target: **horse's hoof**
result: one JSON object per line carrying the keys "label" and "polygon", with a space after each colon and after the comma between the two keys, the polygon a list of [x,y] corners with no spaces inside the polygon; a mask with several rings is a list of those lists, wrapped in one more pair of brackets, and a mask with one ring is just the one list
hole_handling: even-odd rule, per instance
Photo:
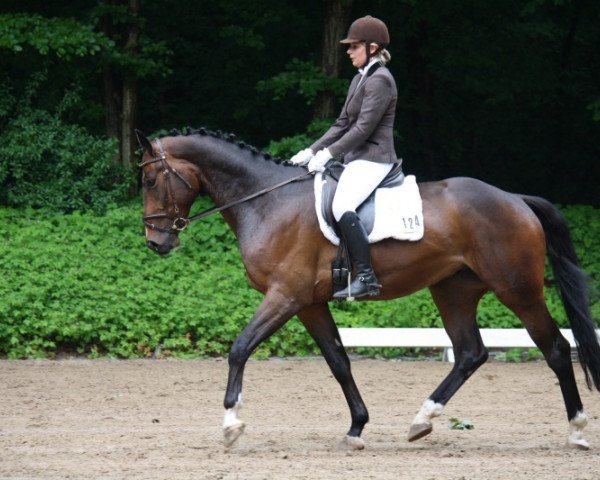
{"label": "horse's hoof", "polygon": [[580,438],[576,439],[569,439],[567,443],[569,447],[576,449],[585,451],[589,450],[589,443],[585,440],[583,438]]}
{"label": "horse's hoof", "polygon": [[240,422],[229,426],[224,428],[224,445],[228,448],[234,444],[236,440],[240,437],[244,430],[245,426],[244,422]]}
{"label": "horse's hoof", "polygon": [[433,427],[431,422],[424,422],[426,423],[412,424],[409,430],[408,437],[408,441],[411,442],[415,441],[427,435],[432,431]]}
{"label": "horse's hoof", "polygon": [[361,437],[353,436],[346,435],[346,436],[339,445],[339,450],[362,450],[365,448],[365,444]]}

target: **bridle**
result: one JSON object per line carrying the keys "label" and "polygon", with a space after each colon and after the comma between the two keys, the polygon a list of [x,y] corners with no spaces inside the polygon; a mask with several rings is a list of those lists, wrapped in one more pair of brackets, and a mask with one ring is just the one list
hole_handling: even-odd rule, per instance
{"label": "bridle", "polygon": [[[185,229],[190,224],[190,219],[185,217],[181,216],[179,207],[178,207],[171,182],[171,176],[174,175],[180,179],[186,186],[189,190],[194,190],[190,184],[179,172],[169,165],[166,159],[166,155],[161,141],[157,138],[156,142],[159,149],[159,155],[139,164],[141,168],[154,163],[161,162],[162,173],[165,178],[165,183],[168,197],[170,197],[173,208],[174,216],[167,213],[161,213],[151,214],[143,217],[144,225],[150,229],[165,233],[176,233]],[[170,228],[166,228],[160,227],[149,220],[164,218],[172,220],[172,224]]]}
{"label": "bridle", "polygon": [[[140,163],[139,167],[143,168],[150,164],[161,162],[162,172],[165,177],[165,183],[167,192],[167,196],[171,198],[172,208],[174,215],[166,213],[161,213],[151,214],[143,217],[144,225],[149,229],[171,234],[176,234],[184,230],[191,223],[207,216],[214,214],[262,195],[288,184],[313,175],[314,172],[307,171],[298,176],[286,180],[239,199],[230,202],[219,207],[216,207],[205,210],[191,217],[183,217],[177,204],[171,182],[171,177],[174,173],[190,190],[195,191],[190,184],[179,172],[169,165],[166,158],[166,154],[161,141],[157,138],[156,142],[159,149],[159,155],[149,160]],[[171,228],[166,228],[160,227],[149,221],[155,219],[160,219],[166,218],[172,221]]]}

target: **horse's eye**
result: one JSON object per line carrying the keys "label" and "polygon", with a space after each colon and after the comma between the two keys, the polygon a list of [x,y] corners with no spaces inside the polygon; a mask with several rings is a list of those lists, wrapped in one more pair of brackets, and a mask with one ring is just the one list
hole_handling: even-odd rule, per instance
{"label": "horse's eye", "polygon": [[146,182],[146,186],[149,188],[153,188],[156,184],[156,180],[154,179],[147,179]]}

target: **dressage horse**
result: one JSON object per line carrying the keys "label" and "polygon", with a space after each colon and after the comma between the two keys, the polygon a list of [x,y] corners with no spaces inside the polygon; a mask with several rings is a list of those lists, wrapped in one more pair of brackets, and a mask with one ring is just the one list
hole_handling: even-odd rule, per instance
{"label": "dressage horse", "polygon": [[[368,300],[392,299],[429,288],[455,352],[455,363],[450,373],[422,404],[410,427],[407,440],[414,441],[432,432],[432,421],[461,386],[489,358],[476,321],[477,302],[489,291],[518,316],[559,380],[569,423],[568,445],[583,449],[589,448],[582,431],[587,422],[574,375],[569,344],[550,315],[543,296],[545,254],[549,255],[558,287],[578,348],[579,359],[589,388],[600,389],[600,347],[588,303],[586,277],[580,267],[564,218],[555,207],[542,198],[511,194],[472,178],[452,178],[419,184],[425,222],[425,236],[418,242],[384,240],[371,245],[374,269],[383,286],[379,295]],[[242,382],[246,361],[258,345],[296,315],[320,348],[349,405],[352,423],[344,440],[350,449],[365,448],[361,435],[369,414],[352,376],[350,363],[328,305],[332,295],[331,263],[337,249],[321,234],[316,214],[312,178],[305,169],[271,157],[231,136],[200,129],[151,141],[137,131],[142,153],[145,234],[148,247],[163,256],[179,245],[178,235],[190,222],[189,211],[198,195],[209,195],[237,237],[249,283],[265,296],[256,313],[234,342],[229,353],[229,372],[224,402],[225,414],[223,426],[226,446],[236,441],[246,426],[239,416],[242,399]]]}

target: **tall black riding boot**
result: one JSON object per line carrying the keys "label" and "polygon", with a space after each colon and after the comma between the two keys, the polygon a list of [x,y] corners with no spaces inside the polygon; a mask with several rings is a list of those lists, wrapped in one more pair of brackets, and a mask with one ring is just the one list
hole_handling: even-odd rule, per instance
{"label": "tall black riding boot", "polygon": [[355,267],[356,274],[354,279],[350,286],[334,293],[333,300],[345,300],[350,297],[357,298],[367,296],[377,296],[381,287],[376,278],[372,267],[367,234],[358,216],[355,212],[349,211],[344,213],[338,223],[344,240],[347,246],[350,258]]}

